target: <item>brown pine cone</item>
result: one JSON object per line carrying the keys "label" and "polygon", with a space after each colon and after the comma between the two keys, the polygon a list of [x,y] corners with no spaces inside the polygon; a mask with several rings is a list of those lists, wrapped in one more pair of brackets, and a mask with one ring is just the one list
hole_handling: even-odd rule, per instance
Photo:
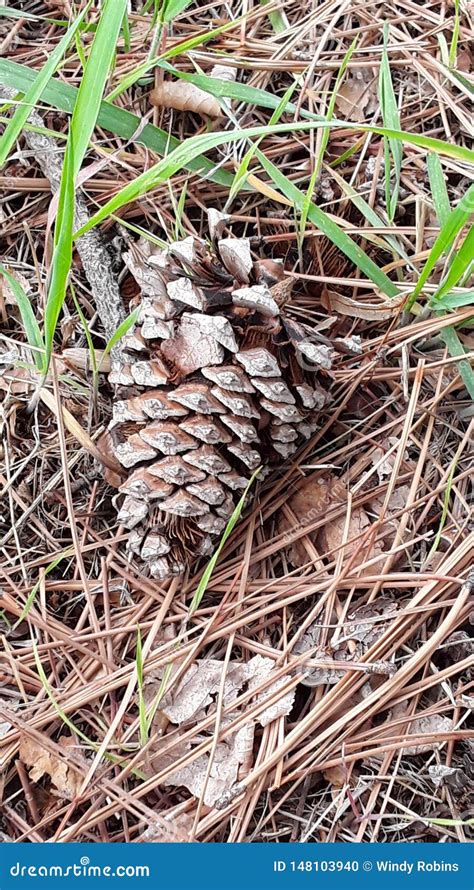
{"label": "brown pine cone", "polygon": [[281,264],[266,260],[253,262],[249,239],[222,237],[228,218],[214,210],[209,211],[210,244],[193,236],[187,238],[138,262],[135,244],[124,258],[141,288],[137,326],[124,337],[121,363],[114,362],[108,380],[117,387],[110,432],[114,455],[130,475],[118,490],[119,521],[131,530],[127,548],[142,559],[152,576],[161,579],[180,573],[198,556],[211,554],[254,470],[284,463],[317,427],[316,418],[326,399],[326,391],[316,382],[317,369],[330,367],[330,348],[313,343],[307,329],[285,317],[283,303],[288,290]]}

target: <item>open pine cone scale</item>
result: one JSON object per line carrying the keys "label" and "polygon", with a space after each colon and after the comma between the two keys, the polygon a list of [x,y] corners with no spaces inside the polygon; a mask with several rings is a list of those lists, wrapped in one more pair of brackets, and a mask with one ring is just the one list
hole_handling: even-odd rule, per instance
{"label": "open pine cone scale", "polygon": [[133,246],[124,258],[141,288],[137,324],[123,339],[122,361],[113,361],[109,381],[117,388],[109,432],[114,455],[128,474],[117,495],[119,521],[130,530],[127,550],[141,559],[153,577],[161,579],[180,573],[198,556],[211,554],[254,470],[280,464],[287,460],[317,427],[317,418],[327,394],[316,379],[322,359],[306,328],[286,320],[280,298],[287,288],[282,266],[270,260],[253,261],[249,239],[223,237],[228,218],[212,209],[209,213],[210,243],[191,236],[163,251],[149,255],[145,264],[138,262]]}

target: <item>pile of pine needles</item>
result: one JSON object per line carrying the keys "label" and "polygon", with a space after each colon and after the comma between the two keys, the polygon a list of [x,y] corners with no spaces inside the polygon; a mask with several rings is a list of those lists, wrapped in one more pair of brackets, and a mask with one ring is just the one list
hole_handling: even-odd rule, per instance
{"label": "pile of pine needles", "polygon": [[[107,2],[31,1],[0,15],[0,146],[2,466],[0,652],[0,827],[4,841],[464,841],[472,837],[473,815],[466,792],[474,777],[472,601],[472,367],[473,154],[472,149],[472,7],[461,2],[402,0],[364,5],[345,0],[322,2]],[[206,207],[229,212],[233,233],[253,237],[265,257],[282,260],[293,285],[286,310],[328,339],[352,343],[326,376],[330,399],[319,428],[304,451],[260,484],[211,566],[198,562],[192,575],[159,584],[127,558],[98,444],[110,418],[112,394],[95,351],[118,348],[137,287],[120,259],[128,242],[142,237],[164,245],[190,234],[206,234]],[[119,326],[111,325],[99,284],[91,284],[83,240],[100,231],[91,251],[106,248]],[[88,215],[74,215],[75,191]],[[164,104],[151,104],[152,89]]]}

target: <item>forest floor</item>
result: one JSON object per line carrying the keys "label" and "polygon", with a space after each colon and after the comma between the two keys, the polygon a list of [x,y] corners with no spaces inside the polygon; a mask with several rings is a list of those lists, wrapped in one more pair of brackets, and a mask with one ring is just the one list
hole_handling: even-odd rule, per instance
{"label": "forest floor", "polygon": [[[108,7],[67,0],[11,2],[0,12],[0,122],[4,126],[74,20],[85,9],[84,19],[9,146],[0,173],[1,464],[0,567],[0,828],[3,841],[319,841],[464,841],[473,838],[474,813],[467,794],[474,778],[473,604],[472,445],[474,382],[472,321],[473,177],[472,128],[473,4],[464,0],[392,0],[367,4],[346,0],[129,3],[120,29],[97,125],[83,136],[96,97],[91,88],[82,120],[70,123],[72,109],[100,22]],[[128,532],[118,525],[110,473],[105,472],[99,444],[111,417],[113,388],[85,356],[107,343],[106,296],[88,279],[85,255],[75,246],[65,267],[55,248],[67,228],[67,174],[56,198],[68,131],[71,143],[87,157],[75,186],[89,216],[116,197],[96,228],[105,242],[112,285],[127,310],[140,288],[121,260],[126,244],[141,238],[160,244],[207,232],[207,207],[227,212],[232,234],[249,237],[259,257],[282,260],[290,289],[285,308],[291,318],[311,325],[325,343],[346,342],[319,378],[329,398],[308,445],[259,482],[209,574],[202,558],[185,576],[159,582],[124,551]],[[173,167],[132,184],[177,145],[182,153]],[[49,341],[52,357],[42,387],[40,369]],[[53,291],[64,272],[65,291],[55,310]]]}

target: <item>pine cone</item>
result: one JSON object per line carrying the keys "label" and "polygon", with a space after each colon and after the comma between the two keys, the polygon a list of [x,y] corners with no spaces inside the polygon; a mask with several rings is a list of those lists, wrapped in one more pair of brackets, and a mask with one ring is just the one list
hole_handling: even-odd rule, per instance
{"label": "pine cone", "polygon": [[119,521],[129,529],[128,551],[140,557],[153,577],[161,579],[180,573],[198,556],[211,554],[254,470],[283,463],[316,428],[316,418],[325,401],[327,392],[316,381],[317,368],[330,366],[330,348],[313,343],[307,329],[286,317],[282,305],[288,287],[281,264],[266,260],[253,262],[249,239],[222,237],[228,218],[214,210],[209,211],[210,244],[191,236],[165,250],[149,255],[145,263],[137,260],[135,245],[124,258],[141,288],[137,326],[124,337],[121,362],[113,362],[109,379],[117,388],[110,431],[112,450],[129,475],[118,491]]}

